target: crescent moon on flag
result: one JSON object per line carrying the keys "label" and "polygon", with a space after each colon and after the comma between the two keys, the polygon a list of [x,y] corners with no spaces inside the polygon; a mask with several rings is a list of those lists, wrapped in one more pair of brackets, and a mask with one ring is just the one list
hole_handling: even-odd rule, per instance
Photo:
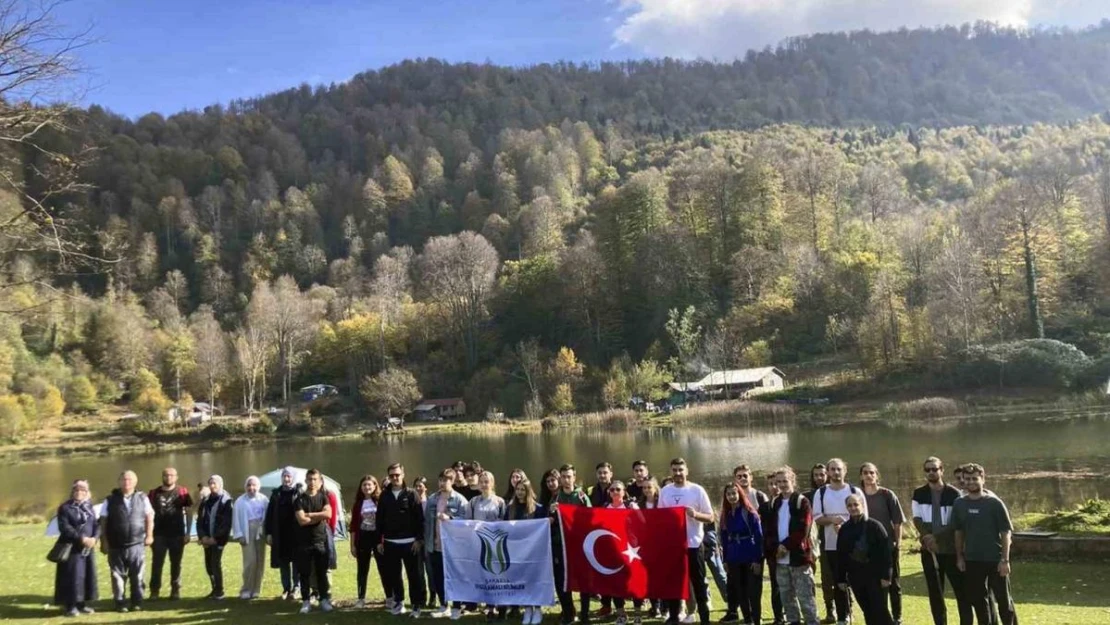
{"label": "crescent moon on flag", "polygon": [[602,529],[595,529],[588,534],[583,542],[583,549],[585,557],[593,568],[598,572],[604,575],[611,575],[620,571],[624,566],[613,568],[605,567],[600,564],[596,558],[595,547],[597,540],[604,536],[609,536],[615,539],[620,539],[617,535],[610,531]]}

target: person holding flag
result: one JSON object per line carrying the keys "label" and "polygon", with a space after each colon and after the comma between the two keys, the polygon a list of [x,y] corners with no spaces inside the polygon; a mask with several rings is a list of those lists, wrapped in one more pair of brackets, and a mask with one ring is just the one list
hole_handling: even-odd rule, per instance
{"label": "person holding flag", "polygon": [[[609,485],[608,489],[609,501],[605,507],[609,509],[620,510],[638,510],[639,508],[635,501],[627,496],[624,483],[619,480],[614,480]],[[625,599],[620,597],[613,597],[612,602],[617,611],[616,625],[627,625],[627,615],[625,611]],[[633,598],[633,606],[635,611],[634,620],[634,625],[641,625],[642,621],[641,612],[643,602],[642,598]]]}
{"label": "person holding flag", "polygon": [[[553,524],[561,521],[560,506],[570,506],[591,507],[591,502],[587,494],[576,485],[576,470],[573,464],[564,464],[559,469],[559,490],[553,495],[549,509]],[[556,590],[561,609],[561,625],[570,625],[575,619],[575,609],[572,596],[565,587],[564,552],[560,528],[552,527],[553,562]],[[590,595],[586,593],[580,593],[580,617],[582,625],[588,625],[589,617]]]}
{"label": "person holding flag", "polygon": [[[713,508],[708,495],[704,488],[697,484],[688,480],[688,466],[683,458],[679,457],[672,460],[670,464],[672,483],[662,488],[659,500],[660,508],[684,508],[687,516],[686,528],[688,573],[691,583],[701,625],[708,625],[710,616],[708,601],[708,587],[706,581],[706,566],[701,547],[704,537],[704,525],[715,521]],[[670,600],[670,615],[666,621],[668,625],[677,625],[681,600]]]}

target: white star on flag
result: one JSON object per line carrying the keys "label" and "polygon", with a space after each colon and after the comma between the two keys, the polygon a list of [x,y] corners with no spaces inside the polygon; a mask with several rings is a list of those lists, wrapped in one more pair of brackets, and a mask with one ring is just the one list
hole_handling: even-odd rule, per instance
{"label": "white star on flag", "polygon": [[629,543],[627,547],[622,553],[628,560],[629,564],[635,560],[642,560],[641,556],[639,556],[638,552],[640,548],[638,547],[634,547]]}

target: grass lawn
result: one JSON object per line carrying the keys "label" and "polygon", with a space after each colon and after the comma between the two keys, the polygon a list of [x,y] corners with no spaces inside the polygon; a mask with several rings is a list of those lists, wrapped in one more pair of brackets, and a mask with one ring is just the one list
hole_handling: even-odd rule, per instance
{"label": "grass lawn", "polygon": [[[210,591],[199,546],[190,545],[185,552],[183,601],[147,601],[143,612],[122,614],[113,612],[106,561],[98,554],[98,578],[102,600],[94,604],[98,614],[71,619],[62,618],[57,608],[47,605],[53,595],[54,565],[44,559],[53,541],[43,536],[43,525],[0,526],[0,569],[5,583],[0,594],[0,620],[34,622],[165,623],[179,625],[194,624],[303,623],[383,623],[401,620],[386,613],[380,603],[382,594],[376,570],[372,568],[370,586],[372,598],[379,603],[359,612],[353,609],[355,594],[355,567],[353,559],[343,556],[334,577],[333,596],[338,609],[327,616],[317,610],[307,617],[298,615],[299,603],[265,599],[249,602],[230,598],[221,602],[198,599]],[[1090,563],[1015,562],[1014,582],[1018,614],[1023,624],[1110,624],[1110,565]],[[905,609],[904,620],[907,625],[932,623],[918,556],[903,553],[902,562]],[[236,596],[240,579],[240,549],[230,545],[224,558],[226,591]],[[281,586],[274,570],[267,570],[263,597],[276,597]],[[724,602],[713,592],[714,623],[723,615]],[[545,625],[558,624],[557,608],[548,608]],[[765,623],[770,617],[769,585],[765,585],[764,611]],[[949,622],[957,622],[954,602],[949,598]],[[463,622],[485,622],[482,616],[469,616]],[[163,580],[163,588],[168,590],[168,580]],[[341,553],[348,546],[340,542]]]}

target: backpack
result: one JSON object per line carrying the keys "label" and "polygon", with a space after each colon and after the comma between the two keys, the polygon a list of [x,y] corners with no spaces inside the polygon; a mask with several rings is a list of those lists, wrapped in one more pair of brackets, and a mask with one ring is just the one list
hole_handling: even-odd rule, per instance
{"label": "backpack", "polygon": [[[820,503],[822,504],[822,513],[824,513],[825,507],[824,499],[826,490],[827,490],[827,486],[822,486],[819,490],[818,495],[820,499]],[[858,494],[862,496],[862,491],[852,484],[848,484],[849,488],[850,494]]]}

